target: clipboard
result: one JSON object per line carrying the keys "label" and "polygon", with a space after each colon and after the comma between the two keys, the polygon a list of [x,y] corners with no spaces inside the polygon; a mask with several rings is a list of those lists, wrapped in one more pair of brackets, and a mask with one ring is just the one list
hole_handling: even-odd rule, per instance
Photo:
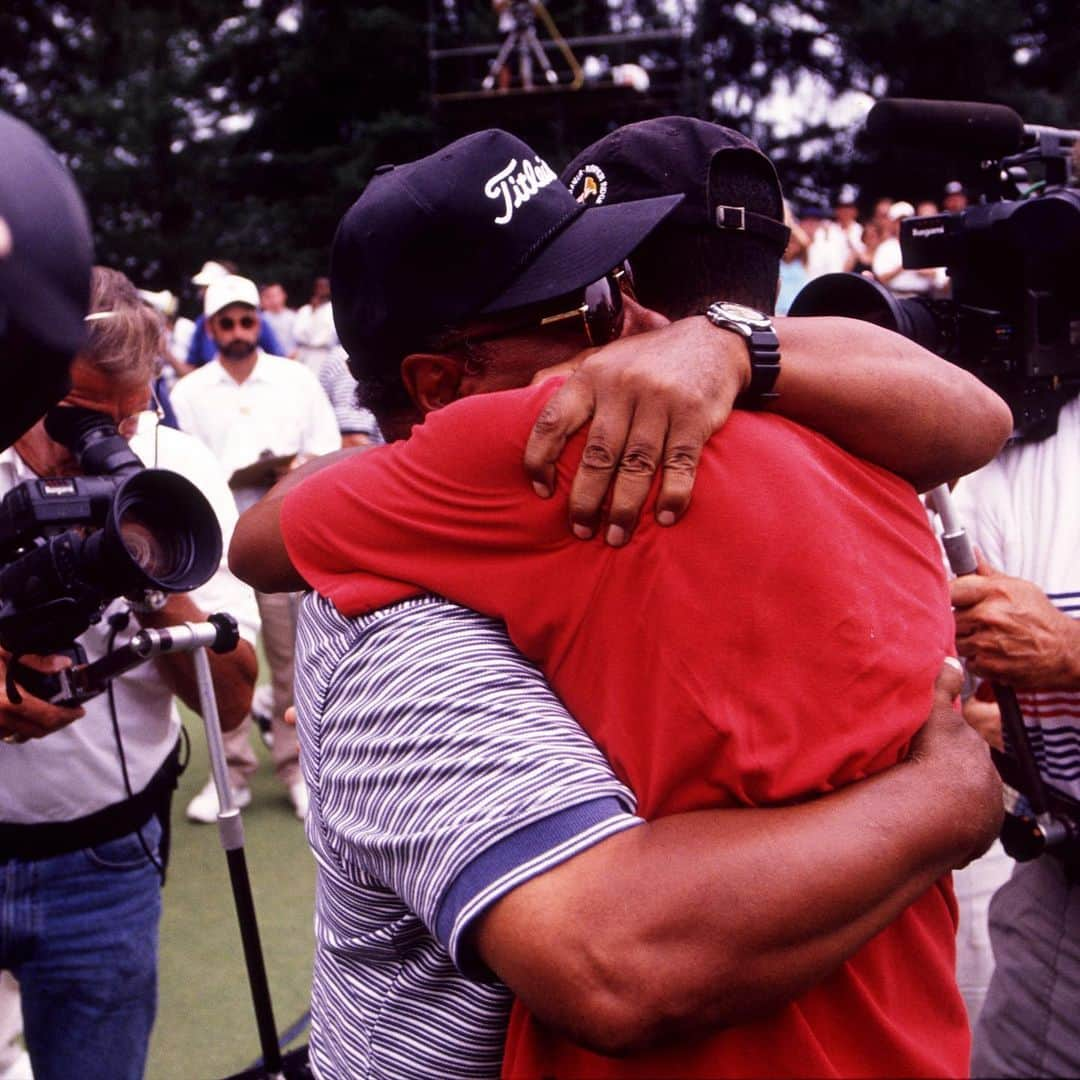
{"label": "clipboard", "polygon": [[264,451],[255,461],[234,471],[229,480],[229,486],[233,489],[257,487],[271,487],[282,473],[290,468],[295,460],[297,454],[275,455],[270,451]]}

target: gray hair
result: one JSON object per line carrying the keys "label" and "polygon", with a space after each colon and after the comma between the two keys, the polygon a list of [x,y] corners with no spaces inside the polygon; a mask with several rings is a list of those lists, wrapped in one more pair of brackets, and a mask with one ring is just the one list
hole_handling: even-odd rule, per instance
{"label": "gray hair", "polygon": [[162,350],[163,326],[160,317],[144,301],[131,281],[122,272],[96,265],[92,270],[90,308],[86,323],[88,333],[86,343],[78,355],[102,373],[123,382],[148,381],[153,377],[156,361]]}

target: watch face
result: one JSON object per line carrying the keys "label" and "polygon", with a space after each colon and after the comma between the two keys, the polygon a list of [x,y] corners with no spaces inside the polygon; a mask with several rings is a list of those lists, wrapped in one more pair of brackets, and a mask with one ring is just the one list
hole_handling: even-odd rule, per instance
{"label": "watch face", "polygon": [[715,305],[725,317],[754,324],[759,323],[765,326],[771,325],[769,318],[760,311],[744,305],[728,302],[719,302]]}

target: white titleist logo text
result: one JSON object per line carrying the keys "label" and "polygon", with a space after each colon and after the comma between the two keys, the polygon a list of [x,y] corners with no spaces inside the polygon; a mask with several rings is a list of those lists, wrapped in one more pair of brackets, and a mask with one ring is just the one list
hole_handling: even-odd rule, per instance
{"label": "white titleist logo text", "polygon": [[507,165],[489,179],[484,187],[484,193],[488,198],[502,203],[501,213],[493,219],[496,224],[505,225],[511,221],[515,209],[528,201],[542,189],[557,179],[556,174],[541,158],[536,157],[534,162],[525,160],[518,169],[518,159],[511,159]]}

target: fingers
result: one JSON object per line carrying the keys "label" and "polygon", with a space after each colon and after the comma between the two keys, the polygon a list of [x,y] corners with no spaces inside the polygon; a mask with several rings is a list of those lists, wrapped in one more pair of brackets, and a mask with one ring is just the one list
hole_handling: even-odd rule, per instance
{"label": "fingers", "polygon": [[934,693],[937,700],[947,703],[953,702],[959,694],[963,684],[963,669],[959,662],[954,657],[946,657],[935,681]]}
{"label": "fingers", "polygon": [[533,425],[526,446],[524,458],[525,471],[538,495],[548,498],[555,490],[555,464],[571,436],[592,416],[595,403],[593,392],[584,380],[570,377],[545,405]]}
{"label": "fingers", "polygon": [[679,418],[673,420],[663,449],[661,486],[656,500],[655,513],[658,523],[665,526],[673,524],[681,518],[688,508],[696,479],[698,466],[704,446],[713,430],[686,418],[686,413]]}
{"label": "fingers", "polygon": [[52,705],[24,694],[21,704],[17,706],[6,703],[0,704],[0,736],[6,741],[18,742],[44,737],[85,715],[84,708],[69,708]]}
{"label": "fingers", "polygon": [[[588,432],[580,464],[572,484],[569,502],[569,513],[572,530],[580,539],[588,539],[596,532],[603,502],[623,458],[634,410],[620,400],[611,402],[594,416]],[[634,454],[629,460],[626,472],[629,485],[620,524],[613,524],[612,539],[619,543],[626,542],[638,514],[629,512],[632,501],[630,493],[635,492],[643,474],[647,472],[650,478],[645,484],[646,494],[656,467],[656,451],[650,451],[647,437],[634,442]]]}
{"label": "fingers", "polygon": [[978,546],[973,548],[976,561],[976,573],[983,576],[989,576],[1002,573],[992,565]]}
{"label": "fingers", "polygon": [[1000,709],[995,702],[988,702],[971,697],[964,703],[963,714],[965,721],[991,746],[1000,751],[1004,750]]}
{"label": "fingers", "polygon": [[954,579],[950,584],[950,595],[952,605],[956,608],[967,608],[975,605],[997,591],[997,584],[990,578],[977,574],[969,574]]}
{"label": "fingers", "polygon": [[[22,700],[17,706],[8,700],[5,691],[7,653],[0,653],[0,740],[16,743],[43,737],[85,715],[85,711],[82,707],[72,708],[53,705],[29,694],[20,686]],[[71,658],[60,655],[41,656],[28,654],[19,659],[25,666],[46,673],[54,673],[71,665]]]}
{"label": "fingers", "polygon": [[636,413],[617,465],[605,539],[612,546],[620,546],[628,541],[635,527],[654,480],[662,455],[667,455],[664,443],[666,432],[666,422],[664,418],[653,415],[640,416]]}

